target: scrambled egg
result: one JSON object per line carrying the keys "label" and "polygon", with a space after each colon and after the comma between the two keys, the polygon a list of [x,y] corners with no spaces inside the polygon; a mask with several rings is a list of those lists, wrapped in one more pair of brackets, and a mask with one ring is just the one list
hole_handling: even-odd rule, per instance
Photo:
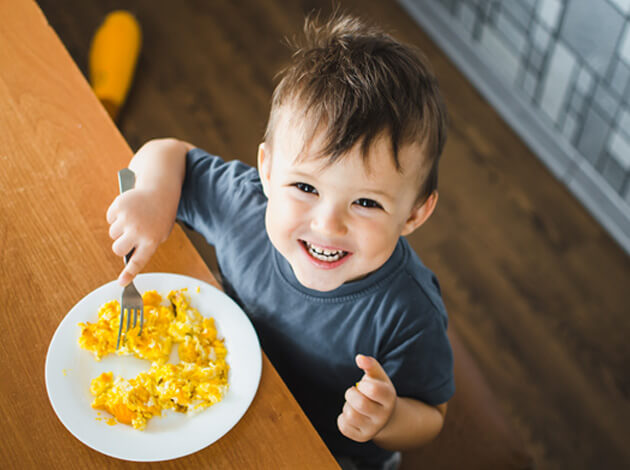
{"label": "scrambled egg", "polygon": [[[155,290],[143,293],[144,309],[144,325],[139,336],[139,324],[128,331],[118,351],[115,351],[120,319],[120,304],[116,300],[105,303],[99,310],[97,323],[79,323],[81,330],[79,345],[94,354],[96,361],[109,354],[132,355],[152,362],[151,368],[134,378],[128,379],[114,376],[112,372],[107,372],[92,380],[90,390],[94,398],[92,408],[108,411],[117,421],[141,430],[145,428],[148,420],[154,416],[161,416],[162,410],[167,409],[185,413],[200,411],[220,401],[227,390],[229,365],[224,361],[227,353],[223,339],[218,338],[214,318],[205,318],[191,306],[183,290],[169,292],[167,297],[170,302],[168,306],[162,305],[162,298]],[[178,345],[179,364],[167,363],[174,344]]]}

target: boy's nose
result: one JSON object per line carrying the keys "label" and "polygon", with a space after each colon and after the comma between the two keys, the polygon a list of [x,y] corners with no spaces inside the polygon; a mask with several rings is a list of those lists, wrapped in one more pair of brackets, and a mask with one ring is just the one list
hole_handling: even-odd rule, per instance
{"label": "boy's nose", "polygon": [[335,208],[329,207],[321,207],[314,216],[311,222],[311,228],[315,231],[327,237],[340,236],[347,234],[347,227],[345,218],[342,212]]}

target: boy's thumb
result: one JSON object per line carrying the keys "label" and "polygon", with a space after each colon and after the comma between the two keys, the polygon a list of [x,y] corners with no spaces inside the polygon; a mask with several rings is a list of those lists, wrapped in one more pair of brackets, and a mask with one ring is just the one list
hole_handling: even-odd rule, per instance
{"label": "boy's thumb", "polygon": [[363,370],[369,378],[370,377],[379,380],[389,381],[389,377],[379,362],[374,358],[370,356],[366,356],[361,354],[357,354],[356,358],[356,362],[357,366]]}
{"label": "boy's thumb", "polygon": [[118,279],[119,284],[124,287],[125,286],[129,284],[133,279],[133,277],[127,270],[123,270],[119,276]]}

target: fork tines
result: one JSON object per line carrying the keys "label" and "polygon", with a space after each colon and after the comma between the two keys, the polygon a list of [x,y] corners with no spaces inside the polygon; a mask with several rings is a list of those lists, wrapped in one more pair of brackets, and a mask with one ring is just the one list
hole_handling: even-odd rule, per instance
{"label": "fork tines", "polygon": [[[136,310],[123,308],[121,304],[120,318],[118,335],[117,337],[116,350],[118,350],[120,345],[121,339],[125,332],[125,337],[130,328],[130,322],[132,314],[135,322],[132,327],[136,327],[137,315]],[[127,313],[127,319],[125,323],[125,310]]]}
{"label": "fork tines", "polygon": [[[125,340],[127,333],[131,328],[135,328],[138,322],[138,313],[140,317],[140,327],[138,332],[138,336],[140,336],[142,332],[144,317],[143,307],[137,308],[125,308],[121,302],[121,309],[120,316],[119,329],[117,339],[116,350],[120,348],[121,338]],[[125,310],[127,313],[127,318],[125,323]],[[131,318],[133,314],[133,324],[131,324]]]}

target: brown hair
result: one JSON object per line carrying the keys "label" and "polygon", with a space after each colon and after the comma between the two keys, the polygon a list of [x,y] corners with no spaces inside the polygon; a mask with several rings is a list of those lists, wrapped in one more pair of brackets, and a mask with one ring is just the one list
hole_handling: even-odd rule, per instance
{"label": "brown hair", "polygon": [[277,75],[281,78],[273,94],[270,116],[265,134],[265,141],[272,145],[273,132],[283,106],[288,105],[299,111],[304,127],[304,142],[308,144],[320,129],[324,129],[323,145],[320,156],[326,156],[330,165],[360,142],[363,158],[367,159],[369,147],[376,138],[383,134],[390,137],[394,164],[401,171],[398,152],[402,145],[418,142],[424,150],[428,172],[420,188],[418,199],[424,201],[437,187],[438,162],[446,137],[446,111],[434,76],[429,69],[421,52],[414,47],[400,43],[382,30],[359,19],[335,11],[328,21],[321,24],[318,15],[309,15],[305,20],[303,41],[295,40],[288,43],[294,50],[290,64]]}

